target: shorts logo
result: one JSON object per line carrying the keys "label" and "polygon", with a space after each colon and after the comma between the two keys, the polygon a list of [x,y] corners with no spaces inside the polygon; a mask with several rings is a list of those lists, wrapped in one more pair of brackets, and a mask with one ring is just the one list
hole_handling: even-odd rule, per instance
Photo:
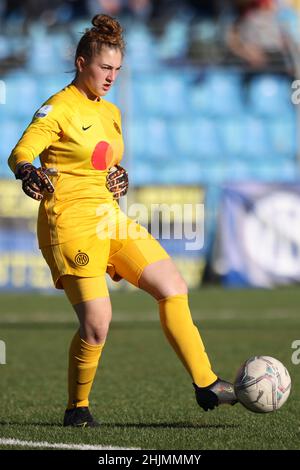
{"label": "shorts logo", "polygon": [[75,263],[79,266],[84,266],[88,264],[89,262],[89,258],[87,254],[79,251],[76,255],[75,258]]}
{"label": "shorts logo", "polygon": [[120,135],[121,133],[121,131],[119,126],[115,120],[113,123],[116,130]]}

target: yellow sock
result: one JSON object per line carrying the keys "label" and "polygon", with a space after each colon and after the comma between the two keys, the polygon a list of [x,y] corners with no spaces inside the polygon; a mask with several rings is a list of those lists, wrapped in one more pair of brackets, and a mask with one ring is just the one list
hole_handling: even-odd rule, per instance
{"label": "yellow sock", "polygon": [[167,338],[192,378],[195,384],[201,387],[206,387],[213,383],[217,378],[212,369],[198,330],[193,323],[188,303],[188,299],[187,295],[176,295],[160,300],[159,305],[160,320],[164,331]]}
{"label": "yellow sock", "polygon": [[79,407],[88,406],[89,403],[88,398],[96,372],[98,364],[104,344],[96,345],[91,345],[81,339],[77,331],[70,345],[69,356],[68,387],[69,395],[69,399],[67,407],[69,409]]}

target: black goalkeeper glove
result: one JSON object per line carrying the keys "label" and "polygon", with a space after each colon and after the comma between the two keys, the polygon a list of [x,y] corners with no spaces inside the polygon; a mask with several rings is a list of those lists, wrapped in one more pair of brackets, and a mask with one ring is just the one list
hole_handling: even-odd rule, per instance
{"label": "black goalkeeper glove", "polygon": [[127,194],[129,183],[128,174],[126,170],[119,165],[115,165],[117,166],[112,167],[107,175],[106,186],[113,194],[115,199],[118,199],[123,196]]}
{"label": "black goalkeeper glove", "polygon": [[44,169],[35,167],[29,163],[25,163],[19,167],[15,175],[16,179],[22,180],[22,188],[26,195],[34,199],[39,201],[43,199],[43,194],[42,194],[45,190],[50,193],[54,193],[54,188]]}

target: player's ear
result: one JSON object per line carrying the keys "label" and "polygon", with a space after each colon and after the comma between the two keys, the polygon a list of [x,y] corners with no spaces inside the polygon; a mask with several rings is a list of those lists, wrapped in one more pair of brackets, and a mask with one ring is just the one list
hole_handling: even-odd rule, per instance
{"label": "player's ear", "polygon": [[82,56],[78,56],[76,60],[76,67],[78,72],[82,72],[84,68],[87,63],[86,59]]}

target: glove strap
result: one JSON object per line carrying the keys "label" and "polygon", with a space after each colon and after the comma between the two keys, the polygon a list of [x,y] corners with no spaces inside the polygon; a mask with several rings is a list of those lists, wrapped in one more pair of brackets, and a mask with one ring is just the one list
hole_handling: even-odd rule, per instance
{"label": "glove strap", "polygon": [[19,167],[17,173],[15,174],[15,178],[18,179],[23,180],[26,175],[26,174],[30,173],[28,172],[34,168],[32,164],[28,163],[24,163],[23,165]]}

